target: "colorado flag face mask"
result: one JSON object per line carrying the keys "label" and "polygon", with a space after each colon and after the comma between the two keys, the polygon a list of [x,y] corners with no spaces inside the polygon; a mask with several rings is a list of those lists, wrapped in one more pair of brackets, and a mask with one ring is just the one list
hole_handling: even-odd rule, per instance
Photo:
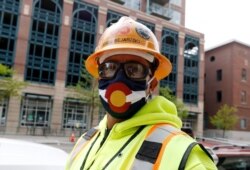
{"label": "colorado flag face mask", "polygon": [[100,79],[99,82],[99,91],[100,99],[104,107],[109,114],[114,117],[120,119],[127,119],[133,116],[146,102],[146,91],[147,85],[146,80],[134,81],[126,77],[125,73],[121,68],[117,73],[114,79]]}

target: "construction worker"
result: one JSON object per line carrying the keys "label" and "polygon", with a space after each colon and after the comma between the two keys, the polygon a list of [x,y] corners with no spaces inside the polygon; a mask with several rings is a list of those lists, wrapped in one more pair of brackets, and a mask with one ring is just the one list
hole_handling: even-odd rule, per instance
{"label": "construction worker", "polygon": [[157,39],[150,29],[128,17],[122,17],[117,23],[113,24],[105,30],[100,39],[97,47],[94,53],[90,55],[86,61],[86,68],[91,75],[98,79],[99,83],[99,94],[101,102],[107,113],[103,119],[99,124],[99,126],[88,131],[79,139],[69,157],[66,167],[67,170],[83,170],[87,169],[100,170],[104,169],[113,170],[123,170],[132,169],[145,170],[149,169],[172,170],[183,169],[194,170],[217,169],[206,150],[201,146],[192,138],[180,130],[182,123],[177,114],[176,106],[165,98],[160,96],[150,98],[152,92],[156,86],[158,81],[170,74],[172,67],[170,61],[164,56],[160,54]]}

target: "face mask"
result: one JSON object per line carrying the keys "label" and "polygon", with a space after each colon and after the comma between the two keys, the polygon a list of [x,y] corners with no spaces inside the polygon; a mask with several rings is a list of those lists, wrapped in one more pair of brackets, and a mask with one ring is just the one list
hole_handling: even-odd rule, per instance
{"label": "face mask", "polygon": [[147,85],[146,80],[138,81],[134,81],[126,77],[125,73],[121,68],[117,73],[114,79],[100,79],[99,82],[99,93],[101,102],[104,107],[109,114],[113,117],[120,119],[127,119],[133,116],[146,102],[146,91]]}

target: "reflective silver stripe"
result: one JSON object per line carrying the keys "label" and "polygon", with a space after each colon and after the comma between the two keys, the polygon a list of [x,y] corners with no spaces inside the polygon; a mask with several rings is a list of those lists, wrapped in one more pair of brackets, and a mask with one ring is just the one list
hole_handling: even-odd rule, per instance
{"label": "reflective silver stripe", "polygon": [[89,140],[87,140],[82,137],[81,137],[74,148],[70,155],[70,156],[68,164],[69,168],[72,164],[74,159],[84,146],[88,141]]}
{"label": "reflective silver stripe", "polygon": [[83,138],[82,137],[75,147],[71,154],[71,156],[70,160],[73,160],[80,151],[84,145],[86,142],[87,144],[87,140],[86,140]]}
{"label": "reflective silver stripe", "polygon": [[136,158],[133,164],[132,169],[133,170],[145,170],[149,169],[152,170],[153,168],[153,164],[149,162],[144,161],[137,159]]}
{"label": "reflective silver stripe", "polygon": [[[153,126],[152,127],[151,129],[155,127],[155,126],[159,126],[160,127],[156,127],[152,133],[148,135],[144,141],[148,141],[152,142],[163,143],[165,139],[169,137],[171,134],[175,134],[176,132],[180,132],[180,130],[172,126],[165,124],[161,125],[157,125]],[[146,161],[140,160],[136,158],[135,159],[131,169],[134,170],[142,170],[140,169],[146,170],[150,169],[151,170],[153,169],[154,164]]]}
{"label": "reflective silver stripe", "polygon": [[[70,156],[68,164],[69,168],[72,165],[73,161],[83,148],[95,135],[98,130],[96,128],[95,130],[92,134],[92,131],[90,135],[92,136],[88,136],[88,133],[88,132],[92,130],[91,128],[90,130],[80,137],[78,141],[77,140],[77,144],[74,147],[74,148],[71,153]],[[86,137],[87,135],[87,138],[84,137]]]}
{"label": "reflective silver stripe", "polygon": [[172,126],[168,125],[164,125],[157,127],[145,140],[153,142],[162,143],[163,143],[164,140],[171,134],[172,134],[178,130],[179,131],[181,131]]}

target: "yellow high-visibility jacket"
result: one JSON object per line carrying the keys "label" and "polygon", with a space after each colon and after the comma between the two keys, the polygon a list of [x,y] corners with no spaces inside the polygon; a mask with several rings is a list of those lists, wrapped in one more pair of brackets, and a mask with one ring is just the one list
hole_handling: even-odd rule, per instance
{"label": "yellow high-visibility jacket", "polygon": [[[79,138],[67,161],[66,170],[79,170],[81,169],[100,170],[104,169],[109,170],[119,170],[140,169],[144,170],[148,169],[171,170],[177,170],[188,147],[196,141],[183,132],[179,130],[182,124],[177,115],[177,111],[175,105],[163,97],[159,96],[150,101],[131,118],[120,123],[115,124],[112,129],[108,132],[106,128],[107,123],[107,119],[106,115],[100,123],[96,131],[90,131]],[[217,169],[214,163],[199,145],[193,145],[187,158],[187,161],[184,166],[186,170],[215,170]]]}

